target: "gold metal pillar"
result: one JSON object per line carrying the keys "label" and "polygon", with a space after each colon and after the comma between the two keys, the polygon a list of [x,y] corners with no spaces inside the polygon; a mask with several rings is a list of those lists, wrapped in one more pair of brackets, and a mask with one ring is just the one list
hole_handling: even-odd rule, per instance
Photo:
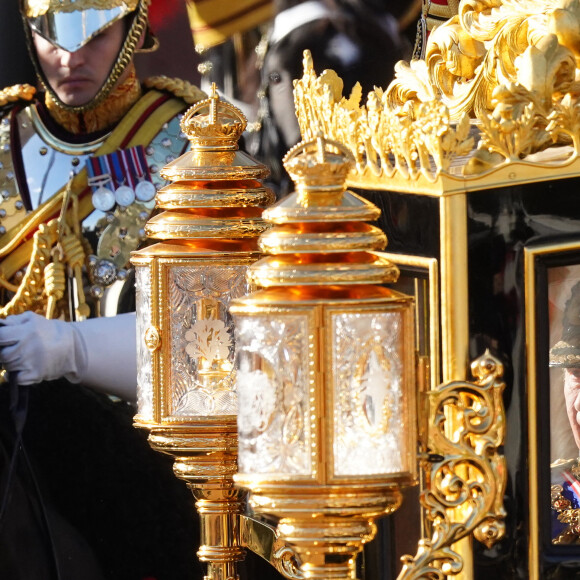
{"label": "gold metal pillar", "polygon": [[[441,365],[443,382],[454,380],[467,380],[467,371],[469,362],[469,316],[468,265],[467,208],[467,199],[465,193],[441,196],[439,201],[440,209],[440,232],[441,322],[442,361]],[[467,536],[451,546],[463,559],[463,569],[454,577],[458,580],[472,580],[474,575],[473,560],[473,541],[471,536]],[[447,436],[452,439],[457,426],[454,417],[447,416]],[[469,473],[464,473],[465,481],[469,480]]]}
{"label": "gold metal pillar", "polygon": [[440,198],[440,255],[441,313],[442,373],[443,382],[454,380],[465,380],[469,363],[468,261],[466,193],[445,195]]}

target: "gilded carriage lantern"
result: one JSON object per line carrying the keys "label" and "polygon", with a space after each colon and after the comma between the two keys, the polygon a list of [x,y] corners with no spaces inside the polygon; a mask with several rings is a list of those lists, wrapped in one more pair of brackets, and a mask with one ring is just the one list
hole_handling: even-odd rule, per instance
{"label": "gilded carriage lantern", "polygon": [[378,219],[379,208],[345,189],[345,180],[354,163],[348,148],[320,137],[289,150],[284,164],[296,184],[296,192],[265,211],[263,217],[274,226],[260,237],[260,247],[268,256],[250,266],[249,280],[262,289],[232,302],[231,308],[236,324],[239,452],[239,471],[234,480],[252,491],[251,504],[255,513],[277,517],[280,537],[294,549],[304,578],[355,578],[355,556],[375,534],[375,519],[396,509],[401,501],[401,488],[416,483],[416,424],[413,299],[381,284],[397,281],[398,269],[378,251],[386,247],[386,236],[377,228],[365,222]]}
{"label": "gilded carriage lantern", "polygon": [[147,223],[146,234],[159,242],[133,254],[132,261],[136,270],[138,358],[138,413],[134,421],[138,427],[149,429],[151,446],[175,457],[174,472],[192,488],[201,518],[200,560],[208,563],[208,578],[236,578],[235,563],[245,555],[235,535],[237,513],[244,507],[243,494],[234,488],[232,477],[236,470],[237,433],[236,428],[237,402],[234,379],[234,340],[232,319],[227,309],[231,300],[245,295],[252,289],[246,278],[247,268],[259,257],[258,236],[268,227],[261,217],[262,209],[274,201],[274,194],[260,182],[270,171],[238,149],[238,141],[247,123],[241,111],[219,99],[214,86],[212,97],[195,105],[184,115],[181,124],[192,145],[191,150],[166,166],[161,173],[171,183],[157,192],[156,205],[161,211]]}

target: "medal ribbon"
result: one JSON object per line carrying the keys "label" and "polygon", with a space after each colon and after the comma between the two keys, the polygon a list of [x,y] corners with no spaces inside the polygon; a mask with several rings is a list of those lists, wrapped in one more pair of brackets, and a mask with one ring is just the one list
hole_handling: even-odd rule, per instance
{"label": "medal ribbon", "polygon": [[122,185],[129,185],[133,190],[138,183],[144,180],[152,182],[149,171],[145,155],[144,147],[140,145],[130,148],[121,150],[108,154],[89,158],[87,164],[87,169],[89,177],[89,183],[94,189],[105,184],[110,181],[113,189],[115,189]]}
{"label": "medal ribbon", "polygon": [[126,184],[126,179],[127,171],[123,172],[123,168],[121,165],[121,160],[120,151],[118,151],[105,156],[108,166],[110,162],[112,162],[114,182],[115,184],[115,189],[121,186]]}

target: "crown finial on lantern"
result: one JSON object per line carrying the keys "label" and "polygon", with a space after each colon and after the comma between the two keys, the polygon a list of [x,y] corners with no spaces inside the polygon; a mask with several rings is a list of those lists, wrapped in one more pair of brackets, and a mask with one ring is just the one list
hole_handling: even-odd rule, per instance
{"label": "crown finial on lantern", "polygon": [[246,127],[247,121],[241,110],[220,98],[215,83],[212,83],[212,91],[210,97],[193,105],[185,114],[181,122],[181,128],[191,142],[193,151],[222,150],[237,150],[239,139]]}
{"label": "crown finial on lantern", "polygon": [[345,191],[346,187],[346,178],[354,166],[354,157],[347,147],[337,142],[328,139],[319,133],[316,139],[300,143],[288,151],[283,160],[284,166],[296,184],[298,190],[302,193],[330,192]]}

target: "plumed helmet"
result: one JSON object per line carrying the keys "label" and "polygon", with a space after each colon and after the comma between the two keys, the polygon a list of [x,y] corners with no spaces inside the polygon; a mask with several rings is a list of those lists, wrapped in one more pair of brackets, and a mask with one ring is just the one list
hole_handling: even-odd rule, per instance
{"label": "plumed helmet", "polygon": [[[106,97],[131,61],[137,45],[142,36],[146,36],[146,44],[150,44],[152,38],[148,32],[147,15],[149,0],[20,0],[21,13],[24,19],[29,48],[38,74],[46,89],[57,103],[65,109],[77,112],[82,112],[95,106]],[[126,38],[112,67],[108,78],[91,102],[79,107],[68,106],[60,101],[44,77],[33,43],[32,34],[37,33],[57,47],[70,52],[77,51],[111,25],[125,17],[128,23]]]}

